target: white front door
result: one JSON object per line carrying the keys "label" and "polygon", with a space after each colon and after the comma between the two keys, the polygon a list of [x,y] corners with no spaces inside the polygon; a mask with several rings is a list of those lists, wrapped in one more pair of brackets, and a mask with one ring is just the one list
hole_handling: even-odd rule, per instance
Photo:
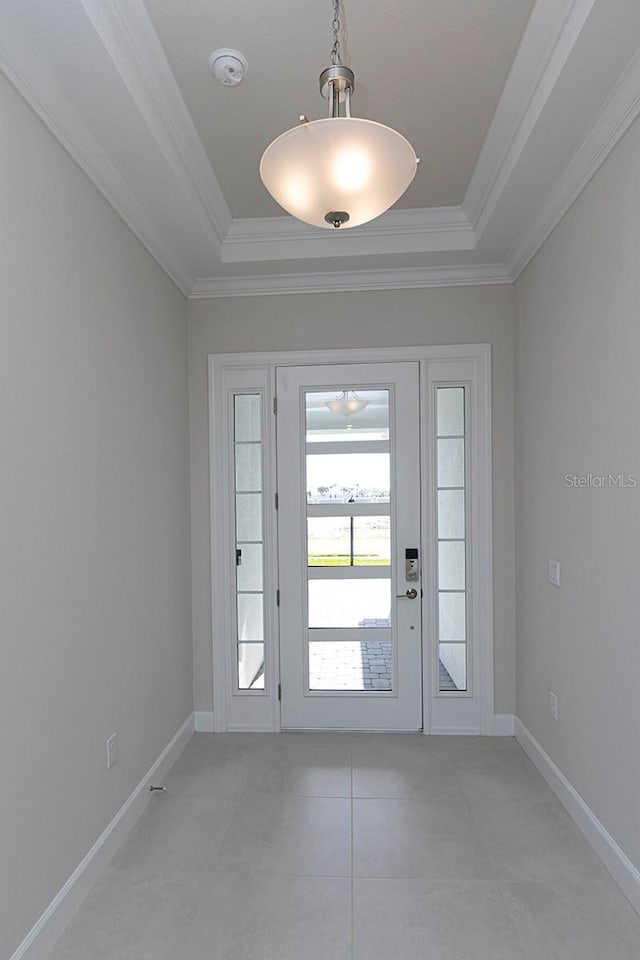
{"label": "white front door", "polygon": [[277,369],[277,451],[281,725],[288,729],[419,730],[422,726],[421,554],[420,487],[419,365],[417,361],[282,367]]}

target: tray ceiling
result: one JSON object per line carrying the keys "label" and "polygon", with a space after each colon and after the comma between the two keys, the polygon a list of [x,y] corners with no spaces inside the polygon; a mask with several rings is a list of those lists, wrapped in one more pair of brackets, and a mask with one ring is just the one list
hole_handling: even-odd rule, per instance
{"label": "tray ceiling", "polygon": [[[532,7],[532,0],[394,0],[343,0],[343,46],[357,79],[352,113],[393,126],[407,137],[422,160],[415,181],[395,207],[414,208],[460,205]],[[329,63],[331,40],[331,0],[269,2],[256,0],[145,0],[146,6],[234,218],[278,216],[285,213],[271,198],[259,180],[258,167],[263,150],[274,137],[295,125],[301,112],[314,119],[326,115],[327,107],[318,90],[318,75]],[[232,89],[216,83],[208,69],[208,55],[218,47],[238,48],[249,60],[249,72],[242,85]]]}
{"label": "tray ceiling", "polygon": [[[325,115],[316,77],[329,60],[331,4],[288,0],[122,0],[8,0],[0,5],[0,68],[181,289],[192,297],[513,282],[640,111],[640,3],[628,0],[346,0],[346,58],[357,73],[353,113],[392,124],[410,138],[422,160],[416,180],[399,205],[372,222],[345,232],[317,230],[285,216],[260,185],[257,166],[264,146],[304,112],[312,117]],[[249,74],[240,88],[219,86],[208,71],[208,54],[221,45],[239,48],[249,59]]]}

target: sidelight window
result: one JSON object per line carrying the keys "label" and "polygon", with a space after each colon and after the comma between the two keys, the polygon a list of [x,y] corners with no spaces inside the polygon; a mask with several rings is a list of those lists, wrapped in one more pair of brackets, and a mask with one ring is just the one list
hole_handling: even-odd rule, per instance
{"label": "sidelight window", "polygon": [[238,691],[265,691],[264,577],[263,572],[264,537],[263,530],[263,454],[262,431],[262,394],[234,394],[233,414],[235,505],[236,611],[236,679]]}
{"label": "sidelight window", "polygon": [[442,693],[468,690],[468,656],[466,630],[467,579],[466,466],[465,386],[437,386],[436,391],[436,418],[437,428],[436,451],[437,501],[438,659],[439,675],[438,690]]}

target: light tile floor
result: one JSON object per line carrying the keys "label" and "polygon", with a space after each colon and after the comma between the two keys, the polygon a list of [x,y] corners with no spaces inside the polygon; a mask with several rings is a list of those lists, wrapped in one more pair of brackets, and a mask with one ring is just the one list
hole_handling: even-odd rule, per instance
{"label": "light tile floor", "polygon": [[50,956],[55,960],[421,960],[640,960],[640,919],[513,738],[428,738],[417,735],[279,734],[197,735],[169,774],[166,793],[156,795]]}

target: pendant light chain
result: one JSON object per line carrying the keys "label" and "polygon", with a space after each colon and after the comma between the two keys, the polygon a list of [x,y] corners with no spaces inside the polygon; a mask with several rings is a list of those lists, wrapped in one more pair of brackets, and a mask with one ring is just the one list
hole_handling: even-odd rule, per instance
{"label": "pendant light chain", "polygon": [[331,51],[331,63],[333,66],[340,65],[341,61],[340,52],[340,46],[339,33],[340,29],[339,8],[339,0],[333,0],[333,20],[332,24],[333,34],[333,45]]}
{"label": "pendant light chain", "polygon": [[[350,106],[355,83],[354,71],[342,61],[349,58],[349,51],[341,49],[348,41],[345,17],[346,0],[331,0],[332,18],[332,44],[330,50],[330,65],[321,72],[319,78],[320,94],[329,104],[329,116],[312,122],[302,115],[299,124],[274,139],[264,151],[260,164],[260,176],[267,190],[286,212],[312,226],[325,229],[352,228],[368,222],[384,213],[400,198],[414,178],[418,161],[410,143],[394,129],[368,119],[352,117]],[[363,401],[350,396],[349,403],[361,405]]]}

